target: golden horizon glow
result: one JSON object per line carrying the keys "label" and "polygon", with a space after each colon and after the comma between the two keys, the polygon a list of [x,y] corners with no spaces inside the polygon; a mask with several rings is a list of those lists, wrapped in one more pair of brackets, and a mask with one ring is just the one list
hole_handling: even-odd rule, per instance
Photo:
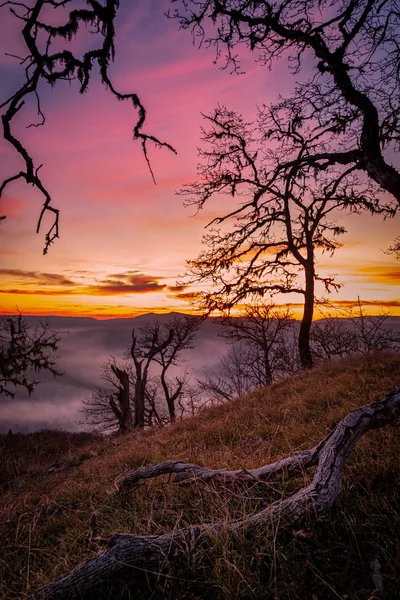
{"label": "golden horizon glow", "polygon": [[[176,285],[186,269],[186,260],[195,259],[200,251],[204,226],[216,217],[227,212],[233,199],[226,197],[212,201],[196,216],[193,209],[185,209],[174,191],[196,178],[197,150],[202,122],[201,112],[208,113],[219,103],[241,112],[249,122],[255,118],[257,104],[273,102],[293,84],[283,60],[269,74],[250,59],[243,66],[247,73],[242,79],[213,67],[214,53],[212,49],[199,51],[191,45],[190,35],[176,30],[176,24],[164,19],[164,10],[170,2],[160,1],[156,11],[153,4],[140,1],[121,7],[117,48],[117,60],[113,70],[117,88],[126,91],[138,90],[147,111],[146,131],[172,144],[178,151],[178,157],[164,149],[150,149],[150,158],[158,185],[153,184],[139,144],[132,144],[132,126],[136,118],[131,105],[118,102],[94,79],[87,93],[79,97],[73,83],[43,91],[42,106],[47,119],[44,127],[25,129],[23,140],[39,165],[43,162],[42,178],[53,197],[55,206],[61,209],[60,236],[46,256],[42,255],[46,222],[39,236],[34,233],[43,198],[32,188],[18,181],[9,186],[1,199],[0,211],[8,216],[0,225],[2,244],[0,311],[13,314],[18,309],[25,315],[90,317],[100,319],[137,316],[147,313],[194,312],[189,300],[200,288]],[[385,252],[400,231],[398,217],[384,221],[379,216],[338,214],[338,221],[349,232],[339,238],[343,245],[333,256],[321,255],[316,269],[322,276],[335,275],[342,288],[328,297],[333,303],[344,306],[360,297],[371,315],[388,310],[395,316],[400,316],[400,262]],[[0,140],[0,181],[20,170],[19,158],[5,140]],[[11,91],[20,68],[13,57],[0,56],[0,67],[5,96]],[[301,295],[280,295],[274,298],[278,306],[290,303],[297,318],[301,312]],[[5,11],[1,26],[6,32],[10,51],[18,55],[19,49],[12,46],[14,21]],[[150,45],[145,28],[150,22],[154,32]],[[324,290],[317,285],[317,298],[324,298]],[[135,65],[131,59],[140,52],[140,59]]]}

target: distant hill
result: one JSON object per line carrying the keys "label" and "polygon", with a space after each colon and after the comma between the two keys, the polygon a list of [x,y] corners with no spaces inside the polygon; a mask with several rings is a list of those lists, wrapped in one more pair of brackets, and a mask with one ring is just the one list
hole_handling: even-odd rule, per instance
{"label": "distant hill", "polygon": [[[91,318],[48,316],[50,317],[25,317],[29,323],[35,324],[47,320],[53,328],[58,330],[62,338],[57,365],[64,375],[56,378],[42,371],[37,378],[41,381],[31,398],[23,390],[17,389],[15,399],[2,398],[0,408],[0,433],[8,430],[26,432],[44,428],[57,428],[78,431],[84,427],[78,422],[83,419],[79,412],[82,406],[82,401],[100,383],[101,365],[107,361],[111,355],[121,360],[131,341],[132,329],[155,321],[166,322],[176,313],[158,315],[152,314],[129,318],[98,320]],[[185,353],[187,362],[184,366],[196,376],[201,376],[204,367],[212,367],[227,350],[226,342],[218,337],[218,328],[211,319],[206,321],[198,334],[195,349]]]}
{"label": "distant hill", "polygon": [[[136,317],[99,320],[88,317],[62,317],[58,316],[40,317],[26,316],[28,322],[34,324],[47,319],[53,328],[59,330],[62,337],[59,354],[58,365],[64,376],[56,378],[43,372],[39,374],[40,383],[32,396],[28,397],[24,391],[18,390],[14,399],[2,398],[0,409],[0,433],[10,430],[25,432],[46,428],[57,428],[78,431],[84,428],[79,422],[82,418],[80,411],[83,399],[100,383],[101,365],[107,361],[111,354],[118,359],[122,358],[131,341],[132,328],[156,321],[166,322],[178,313],[160,314],[152,313]],[[229,349],[225,340],[218,337],[218,319],[208,319],[197,335],[195,350],[185,352],[186,361],[185,367],[196,377],[201,377],[205,368],[213,367]],[[391,329],[400,331],[400,317],[389,317],[387,324]]]}

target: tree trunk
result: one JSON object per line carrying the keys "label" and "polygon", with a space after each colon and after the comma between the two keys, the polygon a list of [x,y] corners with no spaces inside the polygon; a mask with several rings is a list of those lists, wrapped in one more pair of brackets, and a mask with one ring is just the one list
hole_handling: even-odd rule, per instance
{"label": "tree trunk", "polygon": [[174,400],[170,399],[169,403],[168,401],[168,406],[169,416],[171,423],[174,423],[176,421],[175,402]]}
{"label": "tree trunk", "polygon": [[[274,533],[279,525],[294,523],[306,514],[317,518],[333,505],[340,488],[344,463],[363,434],[369,430],[379,428],[394,421],[400,414],[400,387],[383,398],[349,413],[320,444],[297,455],[252,471],[225,471],[228,480],[243,480],[248,472],[251,484],[284,469],[290,474],[317,464],[311,483],[284,499],[276,501],[259,512],[243,519],[229,522],[196,525],[162,535],[138,536],[127,534],[114,535],[109,539],[107,549],[76,567],[71,573],[36,591],[28,600],[80,600],[101,597],[96,593],[100,587],[112,582],[120,582],[124,574],[129,572],[131,585],[139,586],[146,581],[150,573],[154,573],[160,577],[164,571],[170,577],[191,561],[195,564],[215,546],[215,538],[221,535],[243,535],[250,536],[260,531],[266,532],[272,524]],[[173,472],[177,473],[185,471],[183,462],[169,461],[155,467],[143,467],[136,471],[136,480]],[[193,465],[185,465],[191,469],[190,481],[198,480],[193,469],[199,469],[200,481],[202,472],[209,470]],[[224,472],[219,470],[217,478],[224,480]]]}
{"label": "tree trunk", "polygon": [[270,364],[269,358],[269,354],[268,350],[264,347],[264,372],[265,380],[264,385],[267,386],[271,384],[272,384],[273,379]]}
{"label": "tree trunk", "polygon": [[303,369],[308,369],[312,367],[313,363],[310,345],[310,334],[313,317],[314,305],[314,281],[315,275],[313,263],[305,266],[305,298],[303,316],[300,327],[298,342],[299,356]]}
{"label": "tree trunk", "polygon": [[169,416],[170,420],[172,423],[176,421],[175,407],[175,403],[176,395],[174,394],[171,396],[165,377],[166,372],[166,368],[164,367],[161,374],[161,382],[164,393],[165,399],[167,404]]}
{"label": "tree trunk", "polygon": [[130,395],[130,389],[129,376],[127,372],[118,368],[114,365],[111,365],[112,370],[119,380],[120,387],[117,398],[119,406],[119,415],[118,419],[119,423],[119,432],[123,434],[131,432],[133,428],[133,419]]}
{"label": "tree trunk", "polygon": [[135,403],[134,426],[135,429],[144,429],[145,423],[145,396],[146,392],[147,376],[143,375],[139,381],[137,381],[135,393]]}

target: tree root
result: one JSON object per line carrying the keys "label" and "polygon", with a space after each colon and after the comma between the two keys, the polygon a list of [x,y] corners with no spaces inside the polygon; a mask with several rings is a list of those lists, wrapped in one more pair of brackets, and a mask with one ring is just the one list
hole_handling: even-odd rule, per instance
{"label": "tree root", "polygon": [[206,481],[210,480],[235,481],[262,479],[287,469],[293,473],[317,464],[311,483],[285,499],[274,502],[263,510],[242,520],[237,520],[227,523],[202,524],[158,536],[139,536],[128,534],[113,535],[109,540],[107,549],[73,569],[70,573],[35,592],[29,600],[70,600],[94,597],[93,591],[129,570],[131,577],[139,586],[145,580],[148,573],[171,572],[183,565],[193,553],[206,552],[215,537],[224,533],[229,535],[242,534],[251,535],[274,524],[290,524],[309,513],[319,516],[333,505],[341,485],[343,464],[360,438],[366,431],[379,428],[393,422],[400,414],[400,387],[382,398],[349,413],[322,442],[310,450],[303,451],[296,455],[251,471],[235,471],[211,470],[177,461],[167,461],[153,467],[142,467],[120,480],[119,489],[129,489],[142,479],[153,477],[167,473],[176,473],[175,481]]}
{"label": "tree root", "polygon": [[173,483],[183,483],[188,484],[196,482],[208,482],[212,481],[225,483],[242,482],[251,482],[264,481],[285,471],[289,477],[298,475],[312,466],[318,464],[319,455],[330,434],[322,442],[310,449],[299,452],[292,456],[264,466],[249,470],[210,469],[176,460],[168,460],[154,466],[143,466],[124,476],[117,482],[117,488],[119,492],[128,492],[136,488],[141,480],[152,478],[168,474],[174,474]]}

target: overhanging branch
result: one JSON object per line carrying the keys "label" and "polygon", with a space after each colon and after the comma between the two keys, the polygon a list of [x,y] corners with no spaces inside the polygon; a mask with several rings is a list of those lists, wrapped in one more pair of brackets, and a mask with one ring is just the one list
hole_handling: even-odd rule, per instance
{"label": "overhanging branch", "polygon": [[[40,121],[27,126],[42,126],[45,121],[38,93],[40,82],[46,82],[53,86],[60,81],[79,80],[81,93],[85,92],[92,76],[93,67],[97,64],[102,82],[118,100],[130,100],[138,115],[133,131],[133,140],[140,140],[144,156],[152,177],[155,181],[148,154],[148,142],[152,143],[159,147],[165,147],[176,153],[175,149],[169,144],[143,131],[147,111],[136,93],[122,94],[115,89],[109,75],[109,65],[114,59],[115,20],[119,6],[119,0],[103,0],[103,4],[94,0],[87,0],[88,8],[71,10],[67,21],[63,25],[54,26],[44,22],[42,14],[50,6],[55,9],[66,6],[72,0],[35,0],[32,7],[20,2],[9,0],[0,4],[0,9],[8,6],[13,15],[22,22],[21,32],[27,51],[27,57],[19,59],[21,65],[25,65],[25,82],[0,107],[6,109],[2,116],[3,138],[10,143],[23,160],[25,168],[17,174],[4,180],[0,187],[0,197],[9,184],[19,178],[25,179],[26,183],[31,184],[44,196],[44,202],[37,224],[37,233],[41,229],[43,217],[47,213],[51,215],[52,221],[45,237],[44,254],[59,235],[59,209],[54,207],[52,197],[39,176],[39,168],[35,168],[34,160],[19,137],[13,134],[12,125],[28,99],[34,95]],[[97,47],[86,52],[80,57],[74,54],[67,45],[77,34],[80,27],[92,26],[92,32],[101,41]],[[55,53],[50,53],[52,41],[65,40],[66,47]],[[43,44],[40,35],[41,31],[47,35],[47,42]]]}

